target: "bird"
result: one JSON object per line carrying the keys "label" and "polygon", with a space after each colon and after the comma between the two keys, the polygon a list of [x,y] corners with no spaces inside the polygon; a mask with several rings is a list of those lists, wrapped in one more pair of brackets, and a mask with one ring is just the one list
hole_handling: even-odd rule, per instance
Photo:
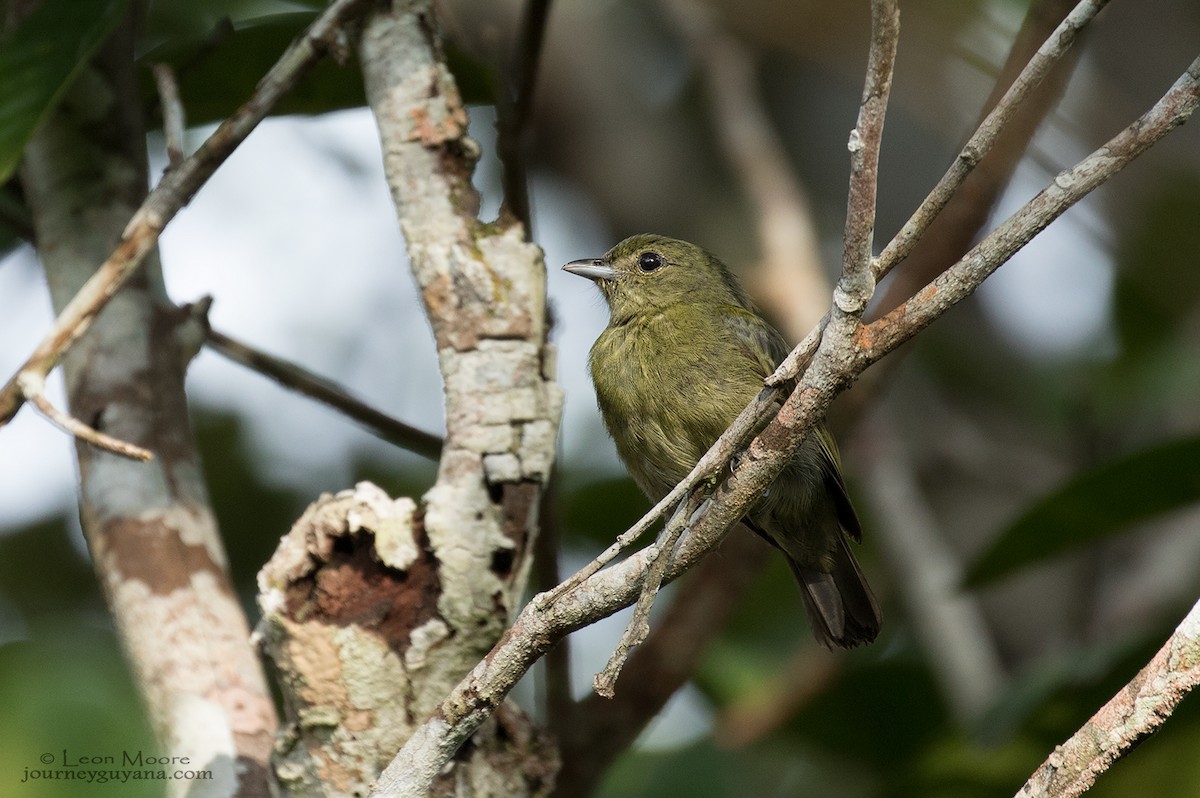
{"label": "bird", "polygon": [[[655,503],[679,483],[758,392],[789,350],[781,334],[762,317],[731,270],[714,255],[697,245],[660,235],[642,234],[624,239],[600,258],[571,261],[562,269],[593,281],[608,305],[610,320],[590,350],[589,368],[603,422],[634,482]],[[875,640],[882,624],[879,606],[849,545],[861,541],[862,529],[843,480],[836,443],[823,421],[808,435],[775,480],[742,519],[742,523],[781,552],[798,583],[815,639],[826,647],[850,648]]]}

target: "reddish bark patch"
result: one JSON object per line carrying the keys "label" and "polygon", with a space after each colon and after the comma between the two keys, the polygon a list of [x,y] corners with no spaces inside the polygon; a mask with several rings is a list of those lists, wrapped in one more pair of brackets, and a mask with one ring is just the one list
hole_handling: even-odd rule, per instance
{"label": "reddish bark patch", "polygon": [[166,595],[177,590],[190,588],[192,574],[210,572],[218,583],[228,587],[228,580],[223,568],[212,560],[206,546],[189,544],[180,539],[178,530],[160,522],[123,518],[106,524],[103,531],[107,555],[113,558],[113,570],[125,580],[142,581],[155,595]]}
{"label": "reddish bark patch", "polygon": [[[521,561],[529,539],[529,532],[535,520],[541,494],[540,483],[532,481],[523,481],[512,483],[504,483],[499,491],[503,517],[502,533],[513,542],[513,548],[509,550],[498,550],[492,553],[492,570],[499,577],[506,580],[511,577],[513,563]],[[495,502],[494,485],[488,488]]]}
{"label": "reddish bark patch", "polygon": [[327,562],[319,564],[303,578],[293,583],[287,591],[287,614],[296,621],[317,621],[339,626],[356,626],[374,631],[394,650],[402,653],[408,648],[412,631],[437,615],[437,602],[440,592],[438,565],[419,521],[414,525],[421,553],[406,571],[390,567],[379,560],[374,547],[374,534],[367,529],[341,536],[335,542]]}

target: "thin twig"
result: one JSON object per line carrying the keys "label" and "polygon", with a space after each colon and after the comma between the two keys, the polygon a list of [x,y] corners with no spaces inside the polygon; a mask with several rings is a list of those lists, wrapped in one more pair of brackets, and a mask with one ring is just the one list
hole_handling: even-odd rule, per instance
{"label": "thin twig", "polygon": [[744,441],[763,421],[776,402],[776,388],[764,388],[756,399],[742,411],[726,431],[696,464],[686,478],[658,502],[640,519],[591,562],[551,591],[535,597],[533,601],[544,609],[578,587],[611,562],[623,551],[635,542],[667,511],[679,504],[694,487],[726,466]]}
{"label": "thin twig", "polygon": [[842,275],[834,295],[835,306],[844,313],[861,316],[874,290],[875,282],[871,267],[872,247],[875,222],[879,152],[894,68],[899,37],[899,10],[894,0],[873,0],[871,43],[859,116],[848,143],[851,159],[850,181],[843,251]]}
{"label": "thin twig", "polygon": [[1016,108],[1042,81],[1077,38],[1080,32],[1106,4],[1109,0],[1082,0],[1046,40],[964,146],[955,161],[914,213],[879,256],[875,265],[875,279],[882,279],[895,265],[904,260],[969,174],[989,151]]}
{"label": "thin twig", "polygon": [[[995,137],[974,169],[964,177],[953,197],[931,222],[905,258],[903,269],[893,275],[871,312],[877,316],[892,309],[964,254],[975,241],[1043,119],[1059,98],[1078,59],[1079,48],[1070,48],[1053,62],[1036,87],[1031,87],[1020,103],[1011,107]],[[979,127],[1003,99],[1010,86],[1054,30],[1075,6],[1075,0],[1036,0],[1030,6],[992,90],[976,122]],[[855,390],[855,396],[861,400],[874,391]],[[894,365],[898,360],[888,359]]]}
{"label": "thin twig", "polygon": [[217,128],[193,155],[165,175],[131,218],[116,248],[61,312],[48,334],[0,392],[0,428],[8,423],[26,400],[17,382],[21,373],[46,376],[76,340],[84,334],[100,311],[143,262],[155,245],[164,227],[266,115],[284,93],[297,83],[325,54],[338,52],[338,37],[344,25],[358,13],[365,0],[334,0],[299,39],[291,45],[259,83],[251,97]]}
{"label": "thin twig", "polygon": [[326,404],[358,422],[382,439],[434,461],[440,457],[443,442],[441,438],[400,421],[374,408],[350,394],[343,388],[293,363],[261,351],[210,328],[207,333],[206,343],[215,351],[231,360],[260,373],[284,387]]}
{"label": "thin twig", "polygon": [[532,223],[526,157],[526,141],[533,105],[546,28],[552,0],[526,0],[507,82],[500,87],[497,100],[498,134],[497,147],[503,169],[504,198],[501,212],[510,213],[523,224],[526,240],[532,240]]}
{"label": "thin twig", "polygon": [[68,414],[57,409],[45,395],[45,380],[41,375],[31,372],[25,372],[18,376],[21,391],[28,401],[52,423],[72,436],[119,455],[144,462],[152,460],[154,455],[147,449],[119,439],[97,430]]}
{"label": "thin twig", "polygon": [[638,599],[634,606],[632,615],[614,651],[605,667],[594,677],[593,686],[596,693],[604,697],[612,698],[614,694],[614,685],[631,651],[645,640],[649,632],[649,614],[663,581],[666,570],[674,554],[675,547],[703,499],[701,491],[694,491],[689,497],[677,507],[655,544]]}
{"label": "thin twig", "polygon": [[868,362],[874,362],[914,335],[952,306],[971,294],[984,279],[1069,208],[1118,172],[1169,132],[1187,121],[1200,103],[1200,58],[1196,58],[1171,88],[1149,111],[1072,168],[1062,171],[1037,195],[997,227],[962,258],[902,305],[867,326],[861,334],[861,353]]}
{"label": "thin twig", "polygon": [[159,95],[169,168],[176,168],[183,162],[184,154],[185,115],[175,74],[169,65],[164,63],[156,63],[151,67]]}

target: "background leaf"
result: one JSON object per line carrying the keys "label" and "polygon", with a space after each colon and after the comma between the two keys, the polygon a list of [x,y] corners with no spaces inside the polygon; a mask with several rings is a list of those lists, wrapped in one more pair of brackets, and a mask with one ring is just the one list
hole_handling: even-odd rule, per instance
{"label": "background leaf", "polygon": [[53,108],[82,66],[123,17],[129,0],[45,0],[18,27],[0,39],[0,183],[7,181],[17,167],[25,146],[39,123]]}
{"label": "background leaf", "polygon": [[1134,453],[1077,476],[1057,491],[1039,501],[1000,535],[968,571],[965,584],[973,587],[992,581],[1023,566],[1115,534],[1131,524],[1200,501],[1200,438],[1193,437],[1175,441]]}

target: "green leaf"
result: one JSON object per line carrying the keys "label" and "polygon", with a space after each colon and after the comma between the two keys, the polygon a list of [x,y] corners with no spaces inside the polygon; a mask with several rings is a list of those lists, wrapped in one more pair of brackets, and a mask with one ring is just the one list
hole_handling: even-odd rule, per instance
{"label": "green leaf", "polygon": [[45,0],[18,26],[0,39],[0,184],[4,183],[15,171],[26,145],[38,125],[55,106],[78,72],[124,16],[129,0]]}
{"label": "green leaf", "polygon": [[992,581],[1021,567],[1118,533],[1131,524],[1200,501],[1200,436],[1175,441],[1146,449],[1107,463],[1073,479],[1058,490],[1037,502],[998,537],[991,546],[970,568],[965,581],[967,586],[974,587]]}

